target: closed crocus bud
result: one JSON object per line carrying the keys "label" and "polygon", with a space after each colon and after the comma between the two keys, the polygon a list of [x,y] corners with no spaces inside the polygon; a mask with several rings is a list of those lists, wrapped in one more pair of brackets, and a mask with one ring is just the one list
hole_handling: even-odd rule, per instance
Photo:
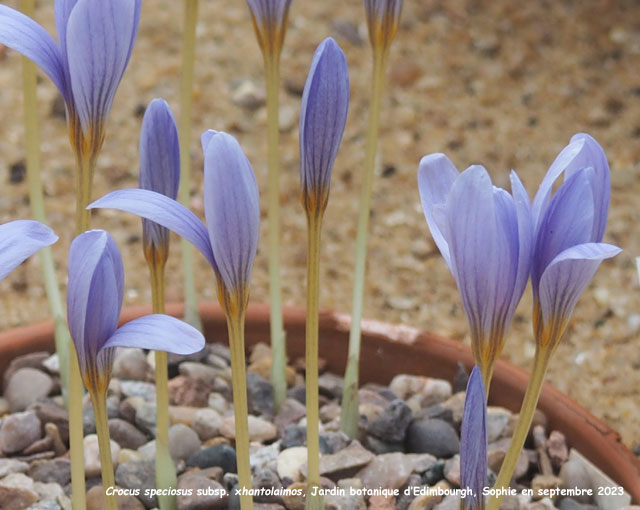
{"label": "closed crocus bud", "polygon": [[67,313],[69,329],[76,351],[83,380],[91,394],[104,395],[110,379],[113,361],[114,348],[118,346],[160,350],[181,354],[190,354],[203,349],[204,339],[198,331],[178,319],[160,314],[151,315],[134,320],[117,328],[124,293],[124,276],[121,256],[113,238],[104,230],[90,230],[76,237],[70,247],[68,263],[69,267],[67,298]]}
{"label": "closed crocus bud", "polygon": [[390,47],[398,27],[403,1],[401,0],[364,0],[365,10],[370,41],[374,52],[380,51],[386,54]]}
{"label": "closed crocus bud", "polygon": [[475,361],[482,369],[485,385],[489,386],[494,363],[502,348],[505,335],[527,283],[531,265],[532,223],[529,197],[514,171],[511,175],[512,194],[493,186],[488,172],[481,166],[472,166],[460,174],[451,161],[443,154],[432,154],[421,159],[418,174],[418,184],[425,216],[432,235],[457,283],[470,328]]}
{"label": "closed crocus bud", "polygon": [[471,492],[462,499],[461,510],[481,510],[485,509],[483,491],[487,485],[488,456],[487,451],[487,412],[484,386],[482,380],[482,373],[476,365],[472,372],[467,385],[461,429],[460,452],[460,488]]}
{"label": "closed crocus bud", "polygon": [[322,214],[327,206],[332,169],[343,135],[346,122],[349,103],[349,75],[345,57],[337,43],[331,38],[327,38],[318,47],[314,55],[303,93],[300,121],[299,135],[301,170],[302,201],[308,214]]}
{"label": "closed crocus bud", "polygon": [[205,214],[213,255],[216,264],[215,271],[228,294],[240,296],[244,301],[238,305],[244,306],[248,297],[248,288],[258,243],[260,214],[258,189],[254,173],[249,162],[236,139],[227,133],[208,131],[203,134]]}
{"label": "closed crocus bud", "polygon": [[292,0],[246,0],[250,10],[255,31],[258,42],[265,56],[278,56],[283,46],[287,25],[288,12]]}
{"label": "closed crocus bud", "polygon": [[[558,156],[549,169],[536,195],[533,206],[535,225],[535,236],[532,269],[532,284],[534,300],[534,329],[538,346],[554,349],[560,341],[579,298],[586,288],[602,261],[616,255],[621,251],[618,247],[602,242],[607,220],[610,195],[610,181],[609,168],[603,148],[588,134],[576,134],[568,145]],[[565,181],[552,195],[553,184],[562,173]]]}
{"label": "closed crocus bud", "polygon": [[[142,125],[140,141],[140,163],[139,184],[140,188],[157,192],[175,200],[177,196],[180,178],[180,153],[177,128],[173,114],[167,102],[162,99],[154,99],[149,105],[145,113]],[[147,260],[164,263],[168,255],[169,239],[169,232],[166,228],[143,218],[143,247]]]}

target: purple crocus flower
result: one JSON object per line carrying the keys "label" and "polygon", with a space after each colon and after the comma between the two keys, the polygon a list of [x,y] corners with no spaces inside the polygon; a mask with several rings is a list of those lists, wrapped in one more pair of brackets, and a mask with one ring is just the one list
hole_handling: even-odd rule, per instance
{"label": "purple crocus flower", "polygon": [[[531,274],[534,300],[534,329],[539,346],[555,348],[561,339],[577,302],[603,260],[615,256],[621,251],[618,247],[601,242],[605,231],[610,197],[610,179],[608,163],[602,147],[589,135],[581,133],[573,136],[568,146],[561,151],[547,172],[533,202],[533,215],[535,223],[535,236]],[[565,181],[552,195],[553,184],[562,173]]]}
{"label": "purple crocus flower", "polygon": [[461,429],[460,462],[461,488],[470,490],[472,494],[462,499],[462,510],[479,510],[484,509],[484,500],[483,491],[487,484],[488,455],[487,450],[487,411],[484,385],[479,367],[475,366],[472,372],[467,385]]}
{"label": "purple crocus flower", "polygon": [[262,50],[265,55],[278,55],[282,48],[284,41],[286,31],[288,14],[291,0],[247,0],[258,42]]}
{"label": "purple crocus flower", "polygon": [[203,254],[218,276],[219,282],[230,294],[239,293],[246,300],[248,293],[248,287],[258,242],[260,214],[258,188],[252,168],[237,141],[230,135],[209,130],[201,136],[204,153],[204,194],[206,226],[189,210],[174,200],[156,192],[138,189],[121,190],[110,193],[91,204],[89,208],[111,208],[133,213],[157,223],[180,235],[192,243]]}
{"label": "purple crocus flower", "polygon": [[67,312],[69,329],[75,346],[82,376],[86,386],[94,394],[105,394],[110,379],[115,347],[135,347],[172,352],[178,354],[191,354],[204,348],[204,338],[201,333],[186,323],[167,315],[155,314],[133,320],[117,328],[123,299],[124,285],[123,265],[119,251],[112,237],[104,230],[90,230],[76,237],[71,245],[69,255],[69,276],[67,296]]}
{"label": "purple crocus flower", "polygon": [[532,240],[532,222],[529,198],[516,172],[510,174],[512,194],[493,186],[489,175],[483,166],[472,166],[460,174],[451,161],[443,154],[432,154],[421,159],[418,174],[418,185],[425,216],[432,235],[457,283],[471,332],[472,346],[475,360],[483,372],[485,387],[489,385],[494,363],[502,348],[505,334],[528,281],[531,264]]}
{"label": "purple crocus flower", "polygon": [[4,5],[0,5],[0,42],[32,60],[49,76],[64,98],[72,143],[78,154],[95,155],[100,149],[104,136],[104,125],[109,112],[118,86],[128,63],[136,36],[140,14],[141,0],[55,0],[55,11],[56,25],[59,39],[57,43],[39,24],[23,14]]}
{"label": "purple crocus flower", "polygon": [[305,86],[302,99],[299,134],[301,169],[302,201],[308,213],[321,213],[325,210],[328,200],[332,169],[342,138],[346,122],[349,103],[349,81],[348,70],[344,54],[333,38],[327,38],[316,49]]}
{"label": "purple crocus flower", "polygon": [[403,3],[403,0],[364,0],[364,4],[370,40],[372,46],[374,50],[379,49],[384,52],[388,51],[397,30]]}
{"label": "purple crocus flower", "polygon": [[[140,188],[155,191],[175,200],[177,197],[180,179],[180,154],[178,134],[175,119],[169,106],[165,100],[157,98],[151,101],[144,115],[141,132],[140,145],[140,163],[139,184]],[[169,230],[151,221],[143,219],[143,249],[148,260],[153,260],[156,252],[164,262],[168,254]]]}
{"label": "purple crocus flower", "polygon": [[35,220],[17,220],[0,225],[0,280],[2,280],[12,271],[25,260],[39,250],[54,243],[58,240],[58,236],[47,226]]}

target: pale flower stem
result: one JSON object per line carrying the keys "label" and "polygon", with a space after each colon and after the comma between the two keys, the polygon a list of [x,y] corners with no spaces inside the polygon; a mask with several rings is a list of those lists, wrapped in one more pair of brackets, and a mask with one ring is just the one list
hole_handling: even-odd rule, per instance
{"label": "pale flower stem", "polygon": [[[540,352],[541,348],[537,348],[530,379],[523,401],[517,424],[513,434],[509,448],[503,462],[494,487],[500,493],[499,489],[508,487],[519,457],[527,437],[535,412],[547,369],[550,357],[550,353],[546,352]],[[493,496],[488,501],[487,510],[498,510],[503,496]]]}
{"label": "pale flower stem", "polygon": [[374,54],[371,100],[365,151],[365,160],[357,229],[351,329],[350,329],[348,362],[345,374],[341,416],[341,428],[351,439],[356,436],[359,416],[358,411],[358,389],[361,334],[361,323],[363,312],[363,305],[366,270],[367,239],[368,235],[372,190],[380,120],[381,102],[386,61],[385,53],[377,50]]}
{"label": "pale flower stem", "polygon": [[[47,224],[43,196],[40,159],[40,141],[38,123],[36,85],[36,71],[35,64],[23,56],[23,84],[26,149],[26,164],[30,203],[33,219]],[[62,393],[68,408],[68,384],[69,345],[71,340],[66,321],[66,317],[57,277],[51,248],[47,247],[40,250],[39,257],[43,273],[44,284],[49,303],[49,308],[55,324],[55,333],[56,351],[58,355],[60,376],[62,384]],[[21,0],[21,9],[27,16],[34,18],[35,0]]]}
{"label": "pale flower stem", "polygon": [[[252,480],[249,453],[248,408],[247,395],[244,341],[244,331],[245,311],[243,310],[238,313],[233,313],[226,309],[229,341],[231,353],[233,398],[235,422],[235,443],[238,473],[239,489],[247,491],[252,488]],[[245,492],[240,495],[241,510],[253,510],[253,497]]]}
{"label": "pale flower stem", "polygon": [[[159,489],[177,488],[177,478],[174,464],[170,454],[169,443],[169,404],[168,381],[167,353],[163,351],[155,351],[155,375],[157,415],[156,438],[156,460],[155,464],[156,484]],[[165,291],[164,264],[151,262],[149,265],[151,277],[153,313],[160,314],[165,313]],[[159,495],[158,499],[160,510],[177,510],[177,499],[175,495]]]}
{"label": "pale flower stem", "polygon": [[319,318],[319,295],[320,289],[319,272],[320,247],[322,214],[307,213],[308,235],[307,276],[307,306],[306,329],[306,401],[308,472],[307,481],[306,510],[324,510],[324,502],[322,496],[318,494],[313,495],[313,487],[320,487],[319,454],[319,407],[318,382]]}
{"label": "pale flower stem", "polygon": [[[191,173],[191,161],[190,148],[192,121],[193,91],[196,27],[198,14],[198,0],[184,0],[184,24],[182,44],[182,56],[180,100],[179,137],[181,175],[179,191],[179,201],[188,208],[190,199]],[[184,279],[185,321],[202,332],[202,326],[198,311],[197,299],[195,285],[195,275],[193,251],[192,245],[186,239],[181,239],[181,243]]]}
{"label": "pale flower stem", "polygon": [[269,270],[270,314],[270,328],[272,352],[271,380],[274,390],[274,400],[276,410],[286,398],[286,355],[285,334],[283,326],[281,286],[280,247],[280,189],[279,176],[280,172],[279,133],[279,60],[276,56],[269,57],[265,55],[265,67],[267,98],[268,167],[268,248]]}
{"label": "pale flower stem", "polygon": [[[71,457],[72,505],[73,510],[86,510],[86,495],[84,463],[83,426],[83,386],[77,354],[74,344],[70,341],[69,370],[69,437]],[[90,202],[94,158],[83,158],[78,156],[78,175],[76,193],[76,237],[90,228],[91,211],[85,209]]]}
{"label": "pale flower stem", "polygon": [[102,485],[105,492],[105,496],[106,510],[118,510],[117,496],[115,494],[107,495],[106,492],[109,487],[115,487],[114,472],[111,453],[109,427],[108,426],[108,418],[106,408],[106,394],[98,395],[92,391],[90,394],[95,417],[98,440],[102,479]]}

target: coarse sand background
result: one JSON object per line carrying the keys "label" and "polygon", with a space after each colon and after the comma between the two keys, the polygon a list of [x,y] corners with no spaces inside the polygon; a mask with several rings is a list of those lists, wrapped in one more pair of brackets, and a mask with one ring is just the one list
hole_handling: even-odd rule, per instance
{"label": "coarse sand background", "polygon": [[[455,283],[431,240],[420,206],[416,183],[417,163],[424,154],[444,151],[461,170],[474,163],[486,165],[496,185],[508,187],[508,172],[515,168],[532,196],[552,160],[576,132],[587,131],[604,146],[611,166],[612,196],[606,241],[622,246],[623,254],[604,263],[579,303],[568,334],[552,362],[547,379],[620,432],[628,446],[640,443],[640,291],[633,258],[640,253],[640,202],[640,6],[632,0],[538,2],[405,0],[401,25],[392,48],[383,108],[369,247],[365,317],[390,322],[401,322],[469,343],[468,331]],[[306,222],[299,202],[298,119],[301,92],[315,47],[328,35],[335,37],[348,58],[351,82],[351,106],[344,139],[333,173],[331,195],[323,229],[321,306],[349,313],[351,307],[354,246],[371,75],[370,55],[361,0],[293,0],[282,62],[281,117],[282,177],[281,183],[283,295],[285,304],[305,305]],[[255,40],[247,6],[242,0],[200,1],[194,95],[192,209],[202,218],[202,158],[198,135],[207,128],[228,131],[238,138],[254,167],[262,194],[262,237],[251,288],[251,301],[267,303],[266,210],[266,123],[261,55]],[[164,97],[178,114],[182,13],[182,2],[175,0],[144,0],[137,45],[115,100],[95,178],[94,197],[137,184],[139,132],[143,107],[154,97]],[[62,282],[66,280],[66,254],[72,235],[75,171],[57,91],[43,74],[38,90],[41,119],[42,162],[49,222],[62,239],[53,249]],[[21,162],[25,160],[20,57],[14,52],[0,47],[0,180],[0,222],[30,217],[26,180],[21,180]],[[48,312],[37,258],[33,258],[0,284],[0,329],[46,320]],[[141,248],[139,219],[123,213],[100,211],[94,214],[93,227],[109,229],[123,253],[126,275],[125,305],[150,303],[150,292]],[[529,369],[534,351],[531,329],[531,294],[528,288],[507,338],[503,357]],[[179,244],[174,241],[168,269],[168,300],[182,299],[182,277]],[[199,299],[215,300],[214,276],[202,256],[195,254]],[[37,18],[53,34],[53,2],[38,1]]]}

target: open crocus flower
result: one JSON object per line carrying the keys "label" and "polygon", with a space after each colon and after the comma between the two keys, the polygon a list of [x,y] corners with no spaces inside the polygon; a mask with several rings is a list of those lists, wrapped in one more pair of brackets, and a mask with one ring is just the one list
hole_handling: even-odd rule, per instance
{"label": "open crocus flower", "polygon": [[388,52],[398,27],[402,8],[403,0],[364,0],[364,3],[370,41],[374,52],[381,51],[383,55]]}
{"label": "open crocus flower", "polygon": [[47,226],[35,220],[17,220],[0,225],[0,280],[2,280],[12,271],[25,260],[42,248],[52,245],[58,240],[58,236]]}
{"label": "open crocus flower", "polygon": [[104,125],[109,112],[118,86],[128,63],[136,36],[142,0],[55,0],[56,25],[59,39],[58,43],[38,24],[28,17],[4,5],[0,5],[0,42],[32,60],[49,76],[64,98],[72,143],[78,155],[94,156],[99,152],[104,138]]}
{"label": "open crocus flower", "polygon": [[[141,132],[140,145],[140,161],[139,184],[140,188],[155,191],[175,200],[177,197],[180,180],[180,152],[178,134],[174,116],[167,102],[158,98],[151,101],[144,115]],[[167,229],[151,221],[143,219],[143,249],[148,262],[156,261],[164,264],[168,255],[169,233]]]}
{"label": "open crocus flower", "polygon": [[67,311],[69,328],[76,350],[84,382],[91,393],[105,394],[110,377],[115,347],[136,347],[147,349],[161,350],[178,354],[191,354],[204,348],[204,338],[200,332],[180,320],[166,315],[156,314],[136,319],[117,328],[123,299],[124,281],[122,261],[118,248],[110,235],[102,230],[90,230],[75,238],[71,245],[69,255],[69,278],[67,296]]}
{"label": "open crocus flower", "polygon": [[516,172],[510,173],[512,194],[493,186],[489,174],[482,166],[472,166],[460,174],[451,161],[444,154],[432,154],[421,159],[418,174],[419,190],[426,220],[434,240],[456,280],[470,328],[475,362],[482,370],[485,386],[488,391],[494,363],[502,348],[505,335],[528,280],[531,263],[532,237],[532,222],[529,198]]}
{"label": "open crocus flower", "polygon": [[250,10],[255,31],[258,42],[265,56],[278,56],[283,46],[286,31],[288,14],[291,0],[246,0]]}
{"label": "open crocus flower", "polygon": [[[610,195],[610,181],[609,168],[604,151],[593,137],[581,133],[573,136],[568,146],[563,149],[549,169],[534,199],[533,212],[535,223],[535,238],[531,273],[534,299],[534,331],[539,347],[550,348],[552,352],[560,341],[577,302],[603,260],[615,256],[621,251],[618,247],[602,242],[607,220]],[[564,173],[564,182],[552,195],[552,188],[556,179]]]}
{"label": "open crocus flower", "polygon": [[462,510],[478,510],[485,509],[483,491],[487,485],[488,456],[487,451],[487,409],[485,395],[485,390],[482,380],[482,375],[478,366],[475,366],[471,374],[467,385],[461,429],[460,462],[461,488],[471,490],[472,494],[462,499]]}
{"label": "open crocus flower", "polygon": [[316,49],[305,86],[302,99],[299,134],[301,173],[302,201],[308,214],[322,214],[327,207],[332,169],[343,135],[347,117],[349,102],[349,81],[348,70],[344,54],[333,38],[327,38]]}
{"label": "open crocus flower", "polygon": [[202,144],[205,155],[204,172],[204,195],[206,226],[191,211],[174,200],[156,192],[138,189],[121,190],[110,193],[92,203],[89,208],[112,208],[132,213],[164,226],[191,242],[205,257],[214,270],[224,288],[231,293],[239,293],[246,297],[257,246],[259,230],[259,199],[257,185],[251,166],[235,138],[225,133],[209,130],[202,135]]}

